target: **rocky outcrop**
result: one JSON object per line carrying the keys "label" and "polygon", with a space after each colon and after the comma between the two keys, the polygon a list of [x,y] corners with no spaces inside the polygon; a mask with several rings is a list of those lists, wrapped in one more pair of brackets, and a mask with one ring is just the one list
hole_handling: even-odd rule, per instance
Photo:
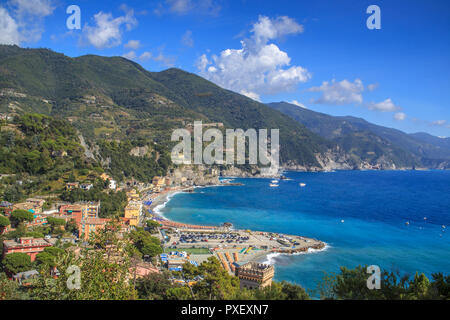
{"label": "rocky outcrop", "polygon": [[130,155],[138,157],[143,157],[149,154],[150,149],[149,146],[145,146],[141,147],[136,147],[131,149],[129,153]]}
{"label": "rocky outcrop", "polygon": [[187,186],[195,186],[216,185],[220,183],[219,178],[219,170],[212,168],[208,168],[202,165],[196,166],[188,165],[190,166],[183,166],[173,169],[168,173],[167,177],[174,183],[178,185]]}

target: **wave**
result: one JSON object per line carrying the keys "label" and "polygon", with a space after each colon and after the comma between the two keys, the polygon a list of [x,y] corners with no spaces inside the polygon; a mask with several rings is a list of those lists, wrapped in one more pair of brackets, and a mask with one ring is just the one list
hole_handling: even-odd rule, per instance
{"label": "wave", "polygon": [[264,264],[275,265],[277,261],[277,257],[284,256],[293,256],[300,255],[317,253],[322,252],[327,250],[332,247],[326,243],[325,242],[325,247],[321,249],[316,249],[310,248],[305,252],[298,252],[290,254],[284,253],[271,253],[266,256],[265,261],[261,262]]}
{"label": "wave", "polygon": [[165,200],[162,204],[157,205],[153,210],[153,212],[157,214],[160,217],[166,220],[171,220],[164,215],[162,211],[166,206],[169,201],[176,195],[180,193],[183,193],[183,191],[178,191],[168,194]]}

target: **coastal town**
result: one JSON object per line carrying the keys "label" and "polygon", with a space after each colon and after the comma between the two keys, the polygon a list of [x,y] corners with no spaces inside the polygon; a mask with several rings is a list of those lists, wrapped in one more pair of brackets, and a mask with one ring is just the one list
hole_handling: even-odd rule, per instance
{"label": "coastal town", "polygon": [[[152,260],[144,259],[135,265],[137,277],[143,277],[151,273],[159,273],[165,271],[182,271],[185,264],[200,265],[211,257],[217,258],[224,269],[231,275],[240,278],[242,288],[258,288],[270,285],[275,271],[273,266],[261,263],[267,255],[272,253],[287,254],[299,253],[323,249],[326,245],[318,240],[296,236],[248,230],[235,230],[231,224],[225,222],[219,226],[191,225],[168,220],[155,208],[166,203],[171,195],[178,192],[195,192],[195,187],[185,179],[178,180],[167,177],[154,176],[151,184],[132,182],[119,184],[107,174],[103,174],[99,177],[106,182],[107,190],[114,192],[126,191],[127,201],[123,214],[119,218],[120,234],[124,236],[137,229],[146,228],[151,225],[156,226],[152,234],[159,239],[162,253]],[[100,213],[102,209],[101,201],[94,202],[84,201],[69,203],[61,201],[55,202],[48,206],[44,197],[37,196],[18,203],[1,202],[0,206],[5,217],[12,220],[19,212],[29,212],[33,218],[22,222],[27,231],[37,230],[39,227],[56,224],[60,231],[57,236],[48,234],[41,238],[30,236],[11,239],[3,241],[3,258],[15,253],[26,253],[30,258],[31,262],[35,262],[37,257],[49,247],[64,244],[69,248],[76,251],[82,247],[89,246],[89,240],[106,228],[113,218],[102,218]],[[21,283],[28,283],[40,274],[32,268],[17,273],[9,272],[10,278]],[[68,182],[65,189],[72,191],[77,189],[88,191],[94,186],[89,183]],[[16,230],[10,224],[2,227],[1,234],[6,236]],[[175,277],[171,280],[178,284],[190,285],[193,281]],[[219,185],[239,186],[231,179],[224,179]],[[71,233],[63,229],[70,223],[74,225]]]}

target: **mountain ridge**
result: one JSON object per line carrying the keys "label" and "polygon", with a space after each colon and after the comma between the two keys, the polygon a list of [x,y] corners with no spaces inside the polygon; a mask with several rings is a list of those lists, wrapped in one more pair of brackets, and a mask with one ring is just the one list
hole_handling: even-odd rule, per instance
{"label": "mountain ridge", "polygon": [[[414,161],[402,163],[413,167],[424,166],[429,166],[435,168],[449,168],[450,154],[450,139],[443,139],[427,134],[408,134],[394,128],[385,127],[371,123],[364,119],[351,116],[333,116],[299,107],[295,105],[284,102],[277,103],[269,103],[268,105],[276,110],[284,113],[305,126],[317,134],[336,143],[348,152],[352,149],[357,148],[361,148],[362,141],[366,138],[371,138],[372,147],[375,149],[379,148],[383,149],[388,148],[396,155],[401,158],[408,157]],[[406,161],[406,158],[399,162]],[[361,156],[361,152],[357,155]]]}
{"label": "mountain ridge", "polygon": [[[175,68],[157,72],[148,71],[137,63],[121,57],[107,57],[88,55],[72,58],[48,49],[23,49],[16,46],[1,46],[0,47],[0,113],[10,114],[41,113],[69,120],[82,135],[88,147],[98,151],[99,160],[108,167],[112,150],[130,150],[130,147],[161,146],[165,149],[173,145],[169,138],[173,129],[186,128],[198,119],[206,123],[223,123],[223,128],[242,129],[280,128],[280,158],[282,166],[289,169],[312,171],[342,169],[390,169],[424,167],[447,168],[450,154],[445,145],[435,147],[428,136],[412,136],[397,130],[374,125],[361,118],[348,117],[334,117],[308,110],[296,115],[291,113],[300,107],[294,105],[274,103],[266,105],[229,90],[224,89],[198,75]],[[127,172],[126,168],[121,168],[118,153],[113,163],[119,167],[118,174]],[[123,146],[115,148],[115,141]]]}

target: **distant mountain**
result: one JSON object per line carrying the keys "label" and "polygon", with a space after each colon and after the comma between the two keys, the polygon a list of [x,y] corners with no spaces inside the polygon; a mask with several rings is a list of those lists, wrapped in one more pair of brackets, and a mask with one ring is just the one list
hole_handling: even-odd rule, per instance
{"label": "distant mountain", "polygon": [[[123,141],[127,140],[134,141],[141,145],[155,143],[169,146],[172,129],[185,127],[196,119],[205,122],[222,122],[225,128],[256,128],[280,128],[281,161],[306,168],[322,168],[316,157],[330,147],[329,142],[309,130],[291,118],[265,105],[233,92],[224,89],[196,75],[177,69],[171,69],[161,72],[149,72],[136,63],[120,57],[103,57],[91,55],[73,58],[45,49],[23,49],[16,46],[0,46],[0,112],[8,114],[20,114],[28,112],[36,112],[68,119],[83,135],[88,145],[99,144],[101,151],[112,148],[103,142]],[[104,159],[107,166],[109,160]]]}
{"label": "distant mountain", "polygon": [[[121,57],[105,57],[90,55],[74,58],[46,49],[23,49],[16,46],[0,46],[0,113],[4,116],[38,113],[68,120],[82,135],[82,142],[87,154],[94,158],[115,177],[135,177],[142,180],[151,172],[166,168],[168,164],[167,152],[173,144],[169,139],[174,128],[187,128],[196,120],[201,120],[205,123],[223,123],[223,128],[260,129],[280,129],[280,160],[286,168],[304,170],[360,169],[371,168],[389,169],[425,166],[437,168],[449,166],[450,152],[446,146],[447,140],[420,134],[409,135],[397,130],[374,125],[362,119],[350,117],[334,117],[304,109],[285,103],[263,104],[231,91],[222,88],[194,74],[173,68],[160,72],[149,72],[136,63]],[[141,160],[136,158],[148,157],[152,159],[152,166],[144,167]]]}
{"label": "distant mountain", "polygon": [[397,167],[422,166],[437,168],[449,168],[450,154],[450,139],[442,139],[425,133],[407,134],[402,131],[373,124],[363,119],[349,116],[337,117],[313,111],[284,102],[269,103],[270,107],[287,115],[305,126],[315,133],[337,144],[347,153],[354,157],[370,163],[376,163],[390,158]]}

